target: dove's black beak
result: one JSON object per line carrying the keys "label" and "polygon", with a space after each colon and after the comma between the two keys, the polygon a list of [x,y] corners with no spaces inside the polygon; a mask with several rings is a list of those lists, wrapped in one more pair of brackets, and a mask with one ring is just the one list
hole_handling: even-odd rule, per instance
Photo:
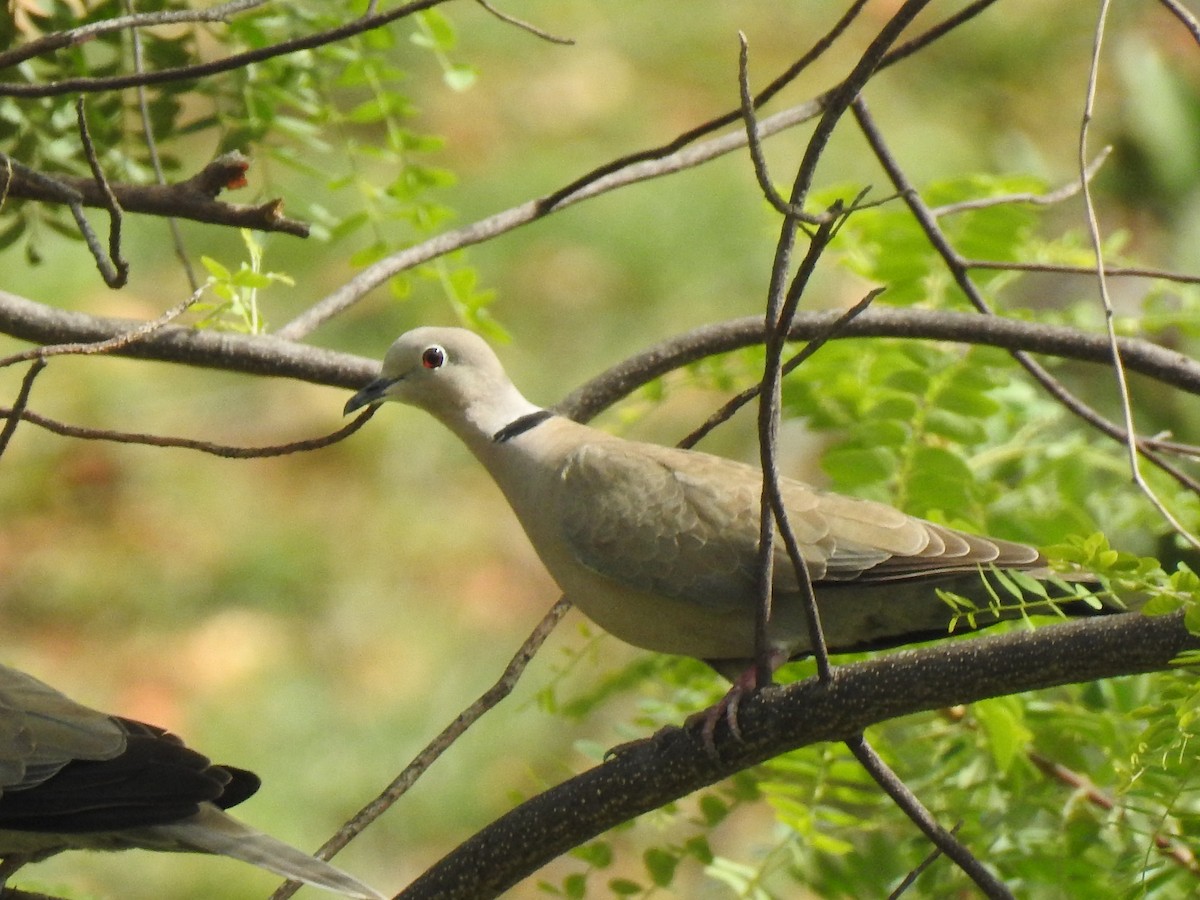
{"label": "dove's black beak", "polygon": [[344,407],[343,414],[347,415],[354,411],[371,404],[383,401],[388,390],[399,379],[387,377],[379,377],[369,383],[349,399]]}

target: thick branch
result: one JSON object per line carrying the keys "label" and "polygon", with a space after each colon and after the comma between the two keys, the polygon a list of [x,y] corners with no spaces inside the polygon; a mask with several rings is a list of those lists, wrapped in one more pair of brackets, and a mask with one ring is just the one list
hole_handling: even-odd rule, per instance
{"label": "thick branch", "polygon": [[[121,208],[125,212],[182,218],[212,224],[279,232],[305,237],[309,235],[309,224],[283,216],[283,201],[277,199],[255,206],[222,202],[215,199],[221,191],[243,186],[249,161],[243,154],[234,152],[224,154],[211,162],[201,171],[185,181],[172,184],[109,184]],[[109,204],[102,188],[94,179],[67,175],[41,176],[15,164],[7,194],[10,199],[26,199],[44,202],[64,202],[65,193],[54,189],[54,184],[63,185],[75,192],[83,205],[108,209]]]}
{"label": "thick branch", "polygon": [[[257,336],[176,326],[166,326],[115,352],[119,355],[264,376],[285,377],[350,389],[358,388],[378,373],[378,361],[285,341],[268,335]],[[71,342],[91,343],[120,336],[146,324],[135,320],[99,317],[52,308],[0,291],[0,331],[16,338],[44,345]]]}
{"label": "thick branch", "polygon": [[1030,690],[1166,669],[1178,653],[1199,643],[1183,629],[1181,614],[1152,618],[1134,614],[1122,614],[903,651],[836,669],[833,681],[824,687],[814,678],[785,687],[768,690],[742,702],[738,716],[744,742],[718,740],[721,762],[714,763],[697,731],[669,729],[616,755],[613,759],[527,801],[455,849],[398,896],[404,900],[423,898],[484,898],[498,895],[553,858],[612,827],[785,752],[819,742],[848,740],[873,724],[906,715]]}
{"label": "thick branch", "polygon": [[[266,336],[255,336],[168,326],[119,351],[121,355],[259,375],[292,378],[355,390],[377,374],[379,362]],[[1104,364],[1112,361],[1106,338],[1075,329],[980,314],[874,306],[838,330],[833,339],[879,337],[938,340],[987,345]],[[584,422],[647,382],[704,357],[758,344],[762,338],[762,319],[747,317],[699,327],[634,355],[580,386],[555,406],[559,412]],[[0,332],[37,344],[98,341],[113,338],[143,324],[134,320],[98,317],[55,309],[0,290]],[[1191,393],[1200,393],[1200,362],[1142,339],[1124,338],[1118,343],[1127,368]],[[825,334],[841,314],[837,311],[799,313],[789,334],[793,340],[809,340]]]}
{"label": "thick branch", "polygon": [[[875,306],[857,316],[838,331],[833,339],[883,337],[937,340],[1024,350],[1034,353],[1110,365],[1112,352],[1105,337],[1072,328],[970,313]],[[758,344],[762,338],[762,320],[757,317],[746,317],[708,325],[686,332],[631,356],[577,388],[555,406],[558,411],[585,422],[642,385],[701,358]],[[1138,338],[1123,338],[1118,343],[1127,368],[1191,393],[1200,393],[1200,364],[1179,353]],[[798,313],[789,334],[792,340],[808,340],[822,335],[839,316],[839,311]]]}

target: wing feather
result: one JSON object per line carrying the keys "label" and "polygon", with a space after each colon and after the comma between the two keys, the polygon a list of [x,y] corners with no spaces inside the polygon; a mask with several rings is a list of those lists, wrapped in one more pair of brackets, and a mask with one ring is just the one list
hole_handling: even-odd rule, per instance
{"label": "wing feather", "polygon": [[[717,610],[743,606],[754,599],[761,474],[752,466],[707,454],[615,439],[585,443],[568,455],[560,471],[562,486],[556,512],[567,544],[581,565],[626,586]],[[799,481],[784,478],[781,487],[788,518],[814,583],[878,583],[974,571],[980,565],[1027,567],[1042,561],[1036,550],[1024,545],[974,536],[907,515],[887,505],[820,491]],[[781,543],[777,538],[774,590],[793,593],[799,585]]]}

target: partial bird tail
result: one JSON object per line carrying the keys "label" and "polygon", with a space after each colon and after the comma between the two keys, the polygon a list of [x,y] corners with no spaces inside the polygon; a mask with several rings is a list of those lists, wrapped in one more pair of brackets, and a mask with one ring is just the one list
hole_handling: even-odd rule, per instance
{"label": "partial bird tail", "polygon": [[175,823],[145,827],[138,831],[152,842],[164,841],[186,849],[232,857],[287,878],[359,900],[385,900],[385,896],[336,867],[241,822],[211,804],[203,804],[199,813]]}

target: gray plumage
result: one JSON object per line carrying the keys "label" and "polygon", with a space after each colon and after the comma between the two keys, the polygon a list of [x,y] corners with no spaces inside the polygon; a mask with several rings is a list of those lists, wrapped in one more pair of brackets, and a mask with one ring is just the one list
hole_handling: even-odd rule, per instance
{"label": "gray plumage", "polygon": [[253,794],[260,783],[252,772],[214,764],[163,729],[99,712],[75,702],[36,678],[0,665],[0,858],[0,888],[19,867],[69,849],[116,850],[135,848],[212,853],[233,857],[288,878],[361,900],[378,900],[383,896],[337,868],[238,821],[223,810]]}
{"label": "gray plumage", "polygon": [[[547,569],[570,600],[599,625],[629,643],[652,650],[701,657],[729,676],[753,657],[761,472],[744,464],[705,453],[625,440],[540,410],[516,391],[487,342],[462,329],[418,328],[400,337],[387,352],[380,376],[348,401],[346,411],[387,399],[426,409],[463,440],[501,488]],[[789,519],[812,577],[829,649],[836,652],[898,645],[946,634],[953,613],[934,588],[944,588],[990,605],[979,568],[1020,569],[1047,576],[1039,551],[1023,544],[972,535],[916,518],[884,504],[841,496],[783,477],[781,486]],[[776,542],[770,639],[772,652],[785,659],[811,650],[796,577],[780,540]],[[982,612],[976,624],[995,622],[993,614]]]}

